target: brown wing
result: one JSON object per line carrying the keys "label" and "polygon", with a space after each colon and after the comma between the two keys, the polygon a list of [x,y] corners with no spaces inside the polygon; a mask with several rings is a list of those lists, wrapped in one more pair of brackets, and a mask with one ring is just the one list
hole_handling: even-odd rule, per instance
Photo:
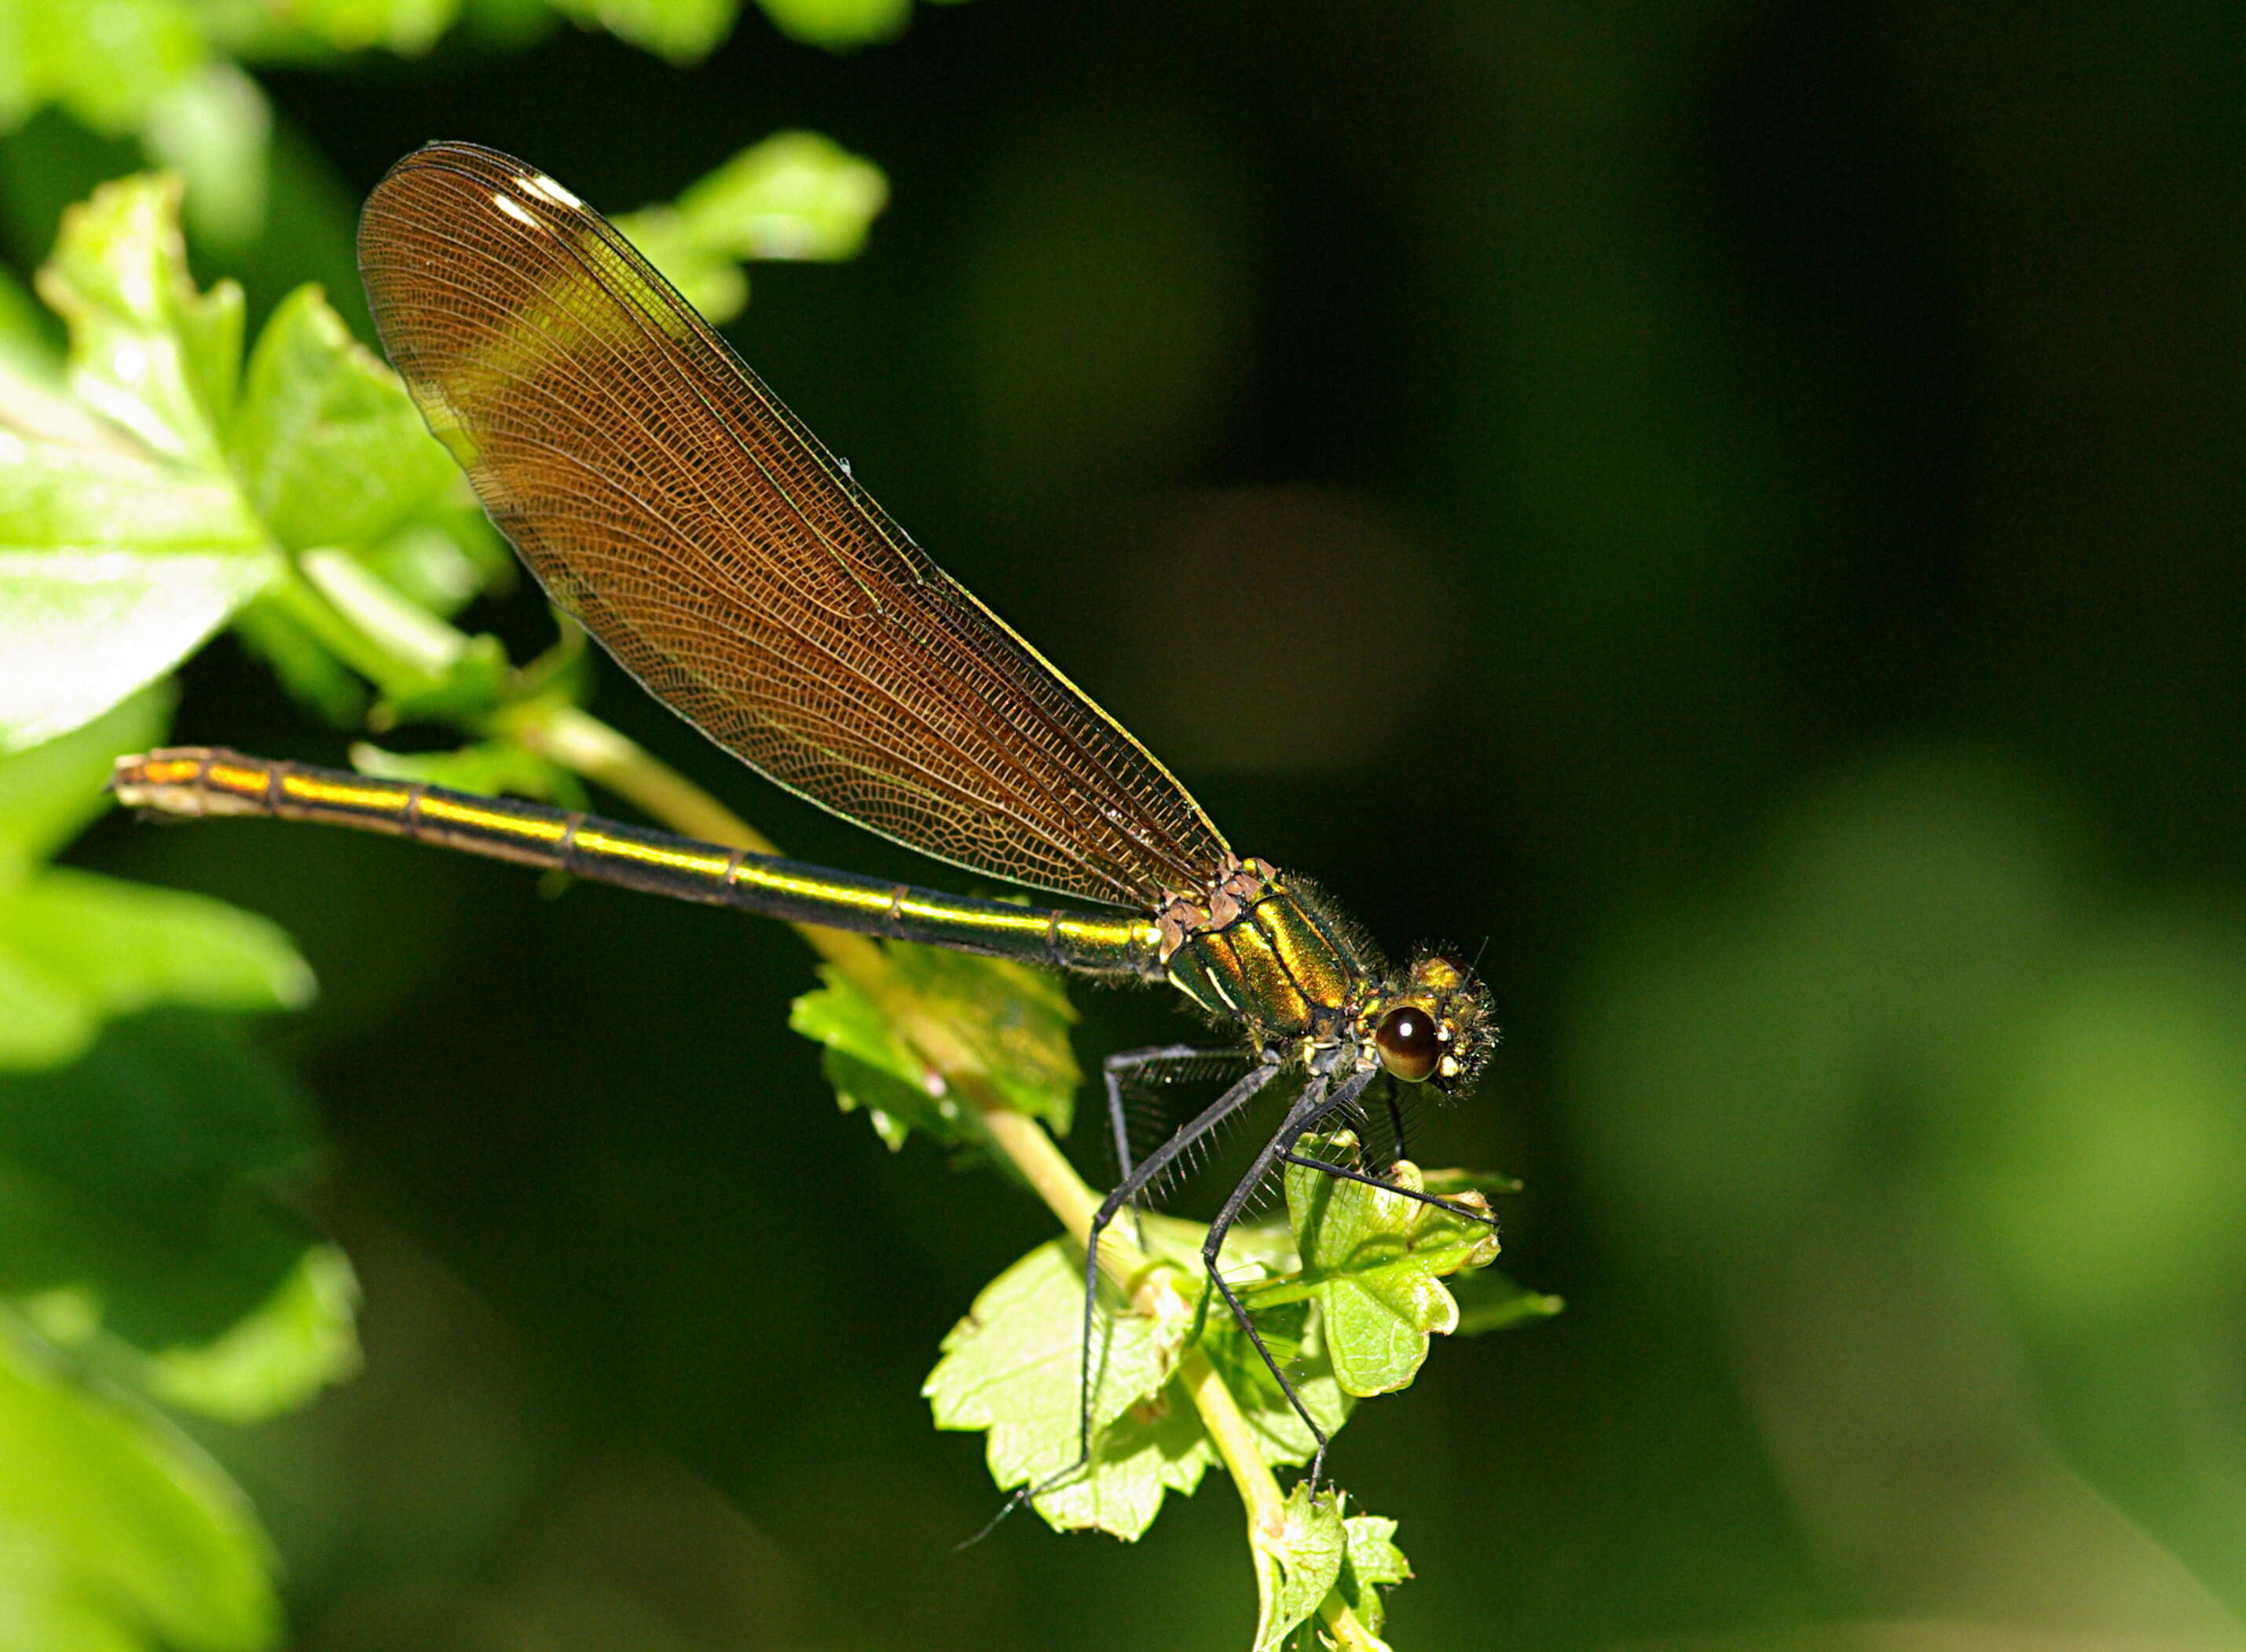
{"label": "brown wing", "polygon": [[1167,890],[1208,887],[1228,850],[1205,813],[1148,752],[915,545],[611,224],[537,171],[493,150],[446,142],[401,161],[368,199],[359,229],[359,260],[382,339],[431,426],[466,468],[487,510],[546,588],[642,683],[706,735],[774,780],[843,816],[957,866],[1062,894],[1147,909]]}

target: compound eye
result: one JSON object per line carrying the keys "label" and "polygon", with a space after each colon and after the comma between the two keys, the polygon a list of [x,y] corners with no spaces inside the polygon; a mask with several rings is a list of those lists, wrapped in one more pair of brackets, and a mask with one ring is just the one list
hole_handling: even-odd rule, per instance
{"label": "compound eye", "polygon": [[1435,1019],[1425,1010],[1412,1005],[1400,1005],[1390,1010],[1379,1023],[1373,1037],[1385,1069],[1396,1078],[1413,1084],[1430,1078],[1437,1065],[1439,1046]]}

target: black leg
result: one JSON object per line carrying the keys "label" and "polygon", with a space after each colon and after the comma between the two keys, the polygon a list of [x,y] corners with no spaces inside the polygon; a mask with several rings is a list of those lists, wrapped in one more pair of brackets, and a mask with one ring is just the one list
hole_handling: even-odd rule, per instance
{"label": "black leg", "polygon": [[[1105,1231],[1119,1212],[1132,1203],[1147,1185],[1174,1159],[1226,1118],[1249,1103],[1282,1070],[1276,1059],[1265,1057],[1205,1109],[1130,1171],[1104,1200],[1091,1224],[1087,1236],[1080,1363],[1080,1453],[1078,1461],[1043,1483],[1047,1485],[1062,1483],[1089,1465],[1092,1444],[1092,1337],[1099,1278],[1099,1246]],[[1025,1488],[1029,1496],[1043,1487]]]}
{"label": "black leg", "polygon": [[1236,1056],[1246,1061],[1257,1060],[1257,1051],[1173,1044],[1111,1054],[1103,1064],[1111,1132],[1117,1160],[1119,1182],[1130,1178],[1133,1169],[1125,1097],[1126,1089],[1133,1080],[1160,1076],[1164,1068],[1207,1063],[1216,1057]]}
{"label": "black leg", "polygon": [[1404,1120],[1399,1094],[1399,1084],[1392,1078],[1384,1089],[1383,1097],[1392,1129],[1392,1141],[1396,1159],[1409,1159]]}
{"label": "black leg", "polygon": [[1290,1148],[1277,1155],[1283,1162],[1320,1172],[1337,1179],[1352,1180],[1426,1204],[1495,1229],[1498,1224],[1495,1214],[1455,1204],[1441,1196],[1404,1186],[1358,1168],[1325,1162],[1296,1153]]}
{"label": "black leg", "polygon": [[1256,1191],[1277,1162],[1289,1156],[1301,1136],[1327,1116],[1352,1110],[1373,1074],[1363,1072],[1350,1076],[1329,1093],[1324,1080],[1314,1078],[1235,1186],[1209,1230],[1202,1251],[1208,1278],[1228,1306],[1236,1322],[1277,1382],[1286,1399],[1317,1441],[1309,1479],[1314,1492],[1321,1475],[1328,1439],[1262,1338],[1241,1300],[1222,1277],[1219,1259],[1225,1237]]}

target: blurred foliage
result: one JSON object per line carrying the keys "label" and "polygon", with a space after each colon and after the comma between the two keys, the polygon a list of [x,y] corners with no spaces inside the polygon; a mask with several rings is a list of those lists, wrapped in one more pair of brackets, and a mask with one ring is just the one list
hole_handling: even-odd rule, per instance
{"label": "blurred foliage", "polygon": [[[1401,1405],[1362,1408],[1337,1447],[1339,1472],[1398,1522],[1419,1577],[1376,1618],[1399,1533],[1350,1507],[1337,1593],[1395,1643],[1779,1648],[2141,1644],[2209,1652],[2246,1641],[2246,1255],[2237,1219],[2246,919],[2246,561],[2238,547],[2243,51],[2208,7],[1568,6],[958,8],[839,66],[746,17],[693,74],[577,23],[609,16],[672,43],[716,39],[730,10],[310,7],[294,46],[245,44],[269,7],[119,7],[153,24],[100,37],[20,0],[1,26],[3,424],[100,477],[112,457],[25,413],[72,406],[61,332],[31,290],[65,206],[155,159],[181,173],[196,269],[240,282],[246,340],[309,278],[364,341],[350,215],[385,165],[431,136],[470,135],[535,158],[602,201],[657,201],[764,130],[815,127],[880,158],[897,199],[869,257],[817,281],[761,269],[744,349],[949,566],[1171,761],[1241,847],[1325,874],[1378,935],[1481,942],[1508,1037],[1474,1105],[1412,1121],[1430,1157],[1520,1167],[1508,1260],[1571,1304],[1540,1333],[1446,1348]],[[17,887],[66,872],[205,891],[279,921],[323,984],[277,1050],[312,1080],[341,1169],[319,1202],[368,1281],[367,1373],[312,1409],[236,1430],[242,1395],[300,1393],[351,1322],[317,1245],[289,1268],[268,1192],[285,1134],[247,1130],[157,1205],[254,1256],[180,1342],[111,1306],[151,1167],[45,1189],[45,1262],[17,1297],[9,1378],[56,1452],[6,1490],[0,1639],[42,1647],[277,1634],[269,1556],[212,1461],[253,1496],[305,1648],[1237,1647],[1253,1635],[1221,1497],[1176,1505],[1127,1553],[1008,1521],[983,1544],[970,1454],[906,1398],[962,1305],[1050,1232],[1031,1207],[804,1106],[821,1058],[781,1025],[808,976],[788,936],[587,890],[540,902],[517,880],[327,833],[94,828],[54,867],[88,794],[25,782]],[[265,586],[185,675],[180,736],[337,757],[269,681],[341,729],[483,670],[480,692],[583,692],[506,676],[546,635],[471,516],[441,512],[387,546],[309,547],[297,589]],[[94,1043],[24,1092],[98,1122],[155,1065],[190,1122],[210,1063],[269,1100],[282,1065],[221,1006],[157,1000],[10,945]],[[445,637],[391,683],[337,668],[331,621],[378,591],[509,645],[458,676]],[[133,540],[119,633],[200,636],[235,599],[183,561],[177,604],[150,597]],[[799,853],[926,876],[783,798],[753,806]],[[1180,1035],[1153,999],[1081,996],[1085,1054]],[[401,725],[393,758],[550,785],[502,735],[455,759]],[[1464,1327],[1537,1310],[1493,1271],[1444,1280]],[[633,735],[706,775],[707,752],[620,688],[600,702]],[[72,548],[66,520],[17,494],[6,554]],[[779,206],[810,246],[827,203],[866,197],[847,167]],[[11,1189],[71,1139],[13,1126]],[[85,1513],[111,1540],[55,1550],[17,1537]],[[184,339],[211,299],[157,296],[155,339]],[[271,1377],[184,1377],[233,1349]],[[146,455],[122,453],[114,485],[146,502]],[[308,38],[356,16],[366,51]]]}
{"label": "blurred foliage", "polygon": [[887,203],[887,181],[878,169],[814,133],[782,133],[747,150],[683,193],[675,204],[620,215],[615,221],[706,318],[719,325],[736,317],[748,302],[747,281],[738,267],[748,260],[843,260],[861,251],[869,224]]}
{"label": "blurred foliage", "polygon": [[[1057,1135],[1068,1133],[1080,1073],[1069,1044],[1068,1030],[1077,1018],[1058,983],[1049,976],[1017,964],[898,943],[883,946],[899,978],[921,1002],[941,1012],[986,1066],[1001,1094],[1014,1110],[1046,1122]],[[981,1140],[981,1125],[972,1108],[949,1091],[901,1041],[881,1012],[830,966],[820,968],[824,988],[796,999],[789,1016],[792,1029],[825,1046],[824,1070],[845,1111],[864,1110],[884,1144],[895,1152],[915,1130],[951,1148],[970,1147]]]}
{"label": "blurred foliage", "polygon": [[[386,716],[463,713],[548,683],[507,671],[497,643],[453,634],[440,621],[505,570],[463,483],[391,376],[309,286],[279,303],[245,356],[243,292],[230,282],[201,291],[188,276],[176,180],[143,176],[111,182],[65,213],[37,287],[67,331],[58,360],[29,305],[13,307],[0,405],[0,1354],[12,1413],[0,1463],[0,1521],[11,1557],[0,1570],[0,1641],[26,1647],[268,1647],[282,1628],[269,1547],[226,1477],[170,1428],[157,1405],[245,1424],[301,1406],[357,1365],[353,1270],[290,1207],[315,1149],[292,1079],[217,1012],[298,1008],[312,996],[312,972],[275,925],[216,901],[46,863],[101,811],[112,761],[160,742],[174,697],[161,678],[229,618],[309,707],[348,724],[368,710],[351,664],[375,679]],[[745,155],[668,221],[704,281],[725,280],[737,256],[843,256],[882,202],[880,174],[818,139],[793,133]]]}
{"label": "blurred foliage", "polygon": [[217,901],[44,864],[99,807],[100,781],[114,756],[161,734],[169,696],[147,689],[82,729],[0,761],[8,856],[0,875],[0,1407],[8,1412],[0,1458],[0,1638],[23,1647],[265,1647],[281,1628],[268,1545],[227,1479],[162,1417],[154,1404],[241,1424],[301,1405],[356,1368],[355,1281],[341,1250],[316,1239],[287,1202],[313,1151],[295,1083],[216,1011],[295,1007],[310,995],[310,970],[273,925]]}
{"label": "blurred foliage", "polygon": [[[243,1056],[228,1024],[122,1024],[87,1056],[101,1023],[167,1001],[214,1009],[286,1008],[310,996],[310,969],[265,922],[207,901],[36,864],[95,815],[110,761],[157,743],[167,676],[228,621],[306,709],[341,724],[448,724],[471,742],[433,755],[357,751],[378,771],[562,793],[589,765],[626,792],[658,772],[576,709],[575,634],[520,671],[496,637],[458,632],[445,619],[504,574],[454,469],[398,381],[310,285],[282,297],[245,353],[245,296],[229,281],[202,291],[189,276],[176,180],[143,174],[110,182],[65,212],[37,285],[67,330],[65,360],[45,363],[27,315],[16,373],[0,384],[21,434],[1,457],[15,592],[0,607],[0,734],[24,865],[0,915],[17,948],[14,1060],[65,1072],[20,1084],[21,1163],[45,1182],[5,1258],[24,1321],[54,1352],[118,1367],[153,1397],[241,1424],[302,1404],[356,1362],[355,1286],[341,1253],[269,1218],[270,1177],[307,1155],[294,1098]],[[987,1430],[999,1490],[1024,1487],[1051,1525],[1140,1537],[1169,1490],[1188,1492],[1221,1460],[1240,1479],[1260,1596],[1258,1647],[1276,1646],[1317,1615],[1362,1645],[1368,1632],[1337,1591],[1348,1544],[1337,1496],[1305,1483],[1283,1506],[1266,1465],[1323,1458],[1297,1406],[1317,1406],[1324,1436],[1339,1429],[1353,1399],[1409,1385],[1434,1333],[1462,1326],[1439,1276],[1483,1268],[1498,1249],[1478,1193],[1442,1207],[1373,1181],[1331,1179],[1308,1156],[1286,1180],[1292,1232],[1244,1233],[1262,1337],[1170,1286],[1154,1310],[1086,1301],[1081,1261],[1062,1240],[1043,1245],[983,1293],[927,1385],[939,1427]],[[824,969],[825,987],[796,1001],[792,1024],[818,1044],[842,1109],[865,1112],[893,1152],[912,1130],[1015,1171],[1065,1215],[1097,1195],[1058,1198],[977,1105],[1066,1132],[1081,1075],[1067,1043],[1074,1014],[1058,985],[1021,966],[892,944]],[[637,215],[670,265],[731,309],[746,298],[736,259],[847,256],[886,196],[881,174],[819,138],[789,133],[744,153],[670,207]],[[964,1105],[920,1054],[888,999],[908,999],[992,1097]],[[26,1589],[25,1614],[56,1613],[85,1561],[28,1512],[24,1524],[58,1560]],[[1169,1223],[1162,1260],[1198,1281],[1205,1230]],[[1307,1139],[1303,1151],[1358,1175],[1354,1138]],[[172,1115],[195,1118],[197,1154],[179,1153]],[[122,1179],[153,1232],[112,1210]],[[1270,1357],[1301,1364],[1299,1397],[1268,1368]],[[1202,1392],[1225,1392],[1229,1438]],[[180,1205],[174,1181],[219,1203]]]}

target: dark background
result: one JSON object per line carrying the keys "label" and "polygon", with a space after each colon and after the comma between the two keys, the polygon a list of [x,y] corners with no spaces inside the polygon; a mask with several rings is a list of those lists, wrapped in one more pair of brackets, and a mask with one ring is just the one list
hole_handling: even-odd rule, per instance
{"label": "dark background", "polygon": [[[754,11],[708,64],[682,71],[596,36],[262,77],[284,119],[355,199],[419,142],[469,137],[521,154],[611,210],[664,197],[771,129],[815,128],[884,167],[893,203],[855,263],[759,269],[736,343],[909,530],[1164,758],[1242,850],[1317,875],[1392,947],[1437,937],[1480,954],[1508,1036],[1478,1094],[1425,1120],[1421,1157],[1514,1171],[1506,1267],[1569,1302],[1556,1322],[1438,1349],[1417,1387],[1359,1413],[1333,1464],[1420,1573],[1393,1602],[1399,1646],[2234,1644],[2246,1600],[2246,943],[2240,452],[2246,56],[2233,6],[1023,4],[923,9],[902,43],[838,58],[782,41]],[[1222,1648],[1247,1643],[1253,1602],[1235,1499],[1215,1479],[1133,1549],[1018,1520],[953,1553],[996,1506],[977,1438],[933,1434],[917,1386],[978,1286],[1052,1229],[1026,1196],[842,1118],[785,1016],[811,966],[786,929],[375,842],[263,825],[158,834],[110,824],[89,858],[271,913],[301,939],[325,992],[284,1031],[335,1142],[323,1204],[367,1281],[365,1376],[302,1418],[214,1442],[276,1533],[306,1648]],[[595,703],[806,859],[965,886],[754,779],[608,671]],[[258,668],[222,643],[189,671],[179,737],[334,758]],[[1192,1030],[1162,996],[1082,990],[1079,1057]],[[529,591],[471,615],[528,650],[549,633]]]}

